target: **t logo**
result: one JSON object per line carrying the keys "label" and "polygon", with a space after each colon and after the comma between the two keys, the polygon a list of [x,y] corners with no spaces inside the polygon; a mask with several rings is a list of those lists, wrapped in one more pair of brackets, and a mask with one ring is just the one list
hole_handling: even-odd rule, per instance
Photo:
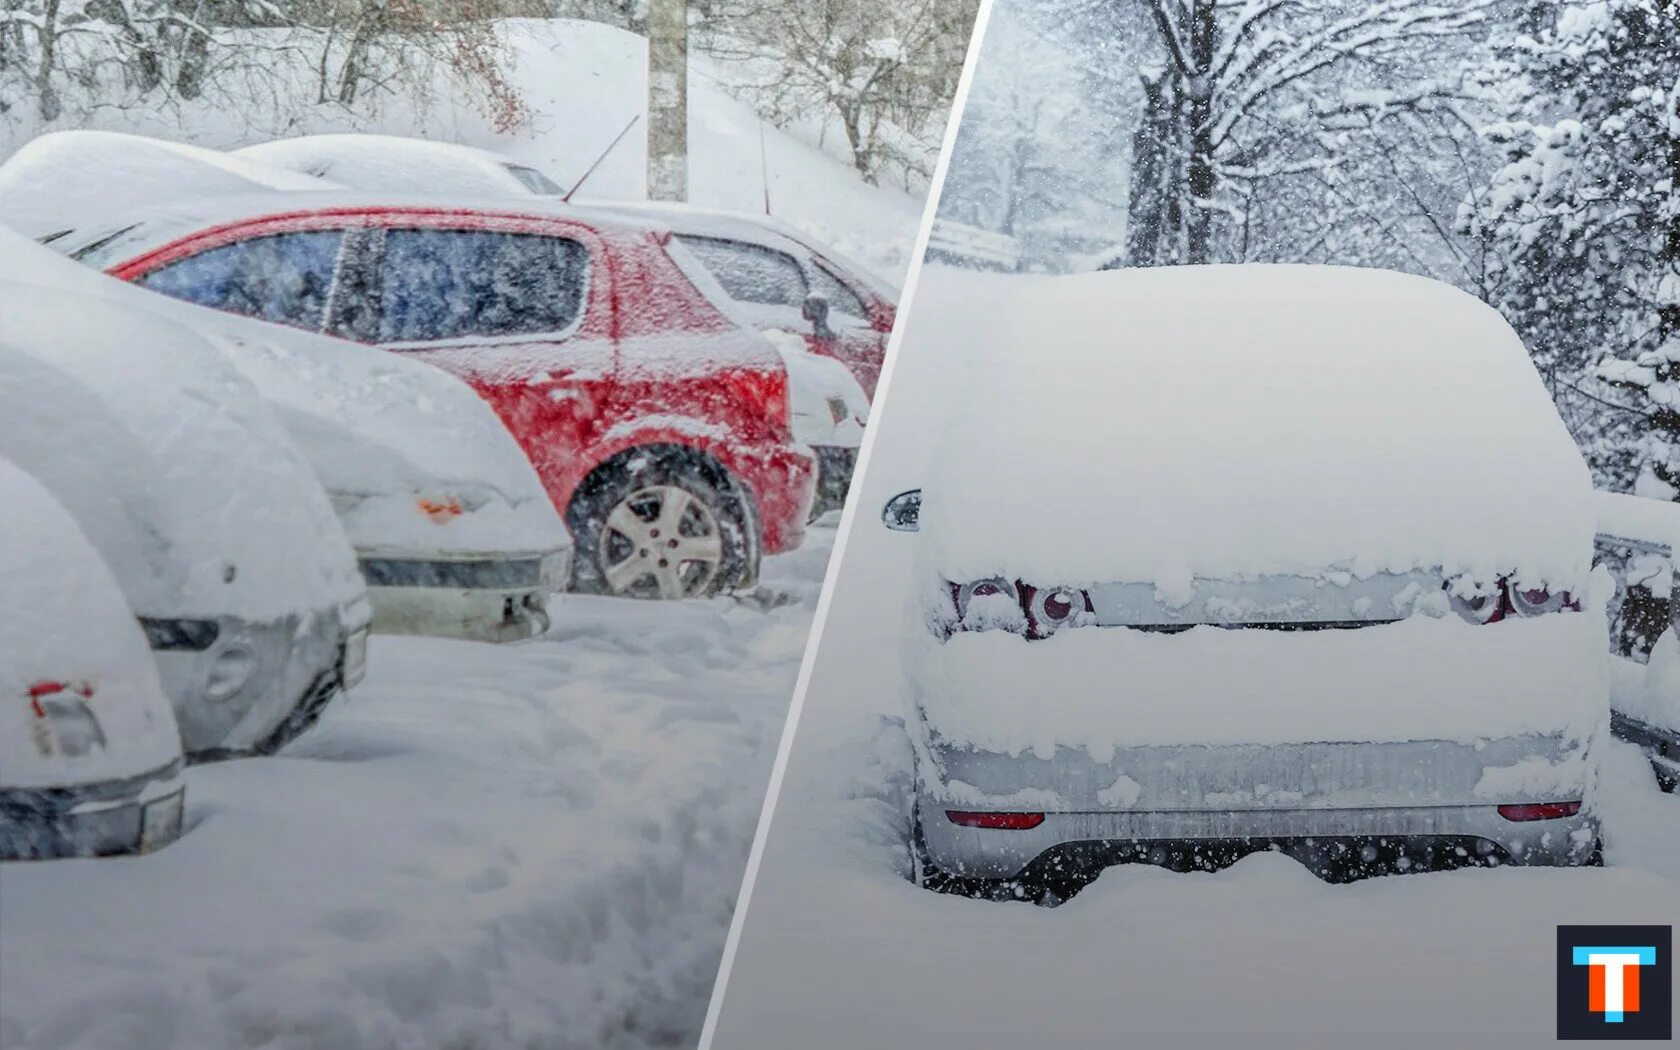
{"label": "t logo", "polygon": [[1558,926],[1558,1039],[1669,1039],[1672,1033],[1672,927]]}

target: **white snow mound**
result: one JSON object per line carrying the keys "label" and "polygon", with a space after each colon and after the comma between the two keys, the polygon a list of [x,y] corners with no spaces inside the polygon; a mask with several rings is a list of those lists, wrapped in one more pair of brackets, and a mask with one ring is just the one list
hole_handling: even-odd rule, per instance
{"label": "white snow mound", "polygon": [[918,293],[917,314],[941,322],[912,327],[902,353],[961,360],[966,378],[925,491],[922,543],[934,570],[952,581],[1002,575],[1038,583],[1079,585],[1104,580],[1159,582],[1344,568],[1357,574],[1435,568],[1488,578],[1509,572],[1579,593],[1590,567],[1594,522],[1589,474],[1515,333],[1492,308],[1446,285],[1398,273],[1326,267],[1220,266],[981,280],[931,269]]}

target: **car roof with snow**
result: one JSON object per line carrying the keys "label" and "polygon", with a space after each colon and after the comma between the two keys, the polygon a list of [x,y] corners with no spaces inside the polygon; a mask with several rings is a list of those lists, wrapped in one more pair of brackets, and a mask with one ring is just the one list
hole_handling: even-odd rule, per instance
{"label": "car roof with snow", "polygon": [[373,191],[430,191],[438,187],[465,193],[491,195],[540,195],[563,192],[561,188],[536,168],[494,151],[447,142],[387,135],[357,133],[302,136],[253,145],[231,151],[232,156]]}
{"label": "car roof with snow", "polygon": [[1601,491],[1596,491],[1595,498],[1598,526],[1601,537],[1653,549],[1680,550],[1680,503],[1649,497]]}
{"label": "car roof with snow", "polygon": [[921,546],[949,579],[1012,578],[1071,585],[1109,580],[1178,581],[1269,573],[1374,572],[1440,568],[1489,580],[1509,572],[1579,588],[1590,566],[1594,525],[1589,474],[1520,340],[1496,310],[1450,285],[1394,272],[1334,267],[1246,265],[1123,270],[1052,277],[987,275],[929,267],[904,349],[966,362],[951,388],[944,448],[924,487]]}
{"label": "car roof with snow", "polygon": [[[262,621],[351,602],[363,592],[351,550],[314,472],[253,388],[205,337],[146,308],[150,296],[68,262],[7,230],[0,230],[0,312],[6,319],[2,342],[13,359],[32,358],[43,387],[37,394],[14,383],[6,418],[35,417],[36,425],[10,427],[7,445],[32,444],[43,461],[60,464],[66,476],[122,490],[125,505],[164,549],[148,552],[149,563],[116,566],[134,603],[142,595],[160,605],[141,612],[175,615],[232,615]],[[90,432],[126,433],[126,445],[113,449],[78,437],[81,418]],[[96,399],[110,419],[96,419],[83,392]],[[53,390],[75,400],[75,409],[55,402]],[[169,561],[171,572],[159,572],[158,558]],[[88,502],[89,513],[99,513],[103,503]]]}
{"label": "car roof with snow", "polygon": [[670,232],[667,224],[648,218],[583,209],[544,197],[515,197],[449,194],[389,193],[354,190],[329,190],[305,195],[282,192],[244,193],[204,198],[184,198],[103,216],[100,224],[83,226],[50,242],[53,248],[104,268],[156,249],[190,233],[264,217],[377,210],[431,212],[450,211],[524,219],[567,219],[627,232],[656,234]]}
{"label": "car roof with snow", "polygon": [[63,230],[84,227],[140,207],[184,199],[263,191],[306,192],[336,188],[338,184],[202,147],[131,134],[86,130],[48,132],[26,143],[0,165],[0,221],[34,238],[46,237]]}
{"label": "car roof with snow", "polygon": [[[13,594],[28,595],[28,601],[0,604],[0,788],[68,787],[151,773],[181,758],[179,732],[146,641],[114,577],[75,520],[40,481],[6,459],[0,458],[0,535],[0,574]],[[97,701],[97,721],[104,743],[79,754],[64,754],[30,730],[36,707],[24,701],[48,702],[65,691]]]}

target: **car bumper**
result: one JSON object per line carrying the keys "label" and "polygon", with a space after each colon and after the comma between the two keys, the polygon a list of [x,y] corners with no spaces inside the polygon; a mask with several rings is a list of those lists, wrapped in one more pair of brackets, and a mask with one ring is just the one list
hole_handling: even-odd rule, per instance
{"label": "car bumper", "polygon": [[[256,751],[305,705],[317,712],[339,689],[346,656],[366,623],[367,609],[360,601],[343,608],[292,615],[273,621],[253,622],[231,617],[217,618],[214,641],[204,647],[161,646],[154,639],[153,652],[166,693],[170,697],[189,761]],[[231,668],[245,667],[237,688],[226,687]]]}
{"label": "car bumper", "polygon": [[815,494],[809,518],[814,520],[825,514],[842,508],[855,470],[859,450],[855,447],[814,446],[817,468]]}
{"label": "car bumper", "polygon": [[775,446],[751,455],[740,449],[726,459],[724,465],[750,492],[759,522],[763,553],[779,555],[796,549],[804,542],[804,532],[815,497],[817,463],[808,451],[788,446]]}
{"label": "car bumper", "polygon": [[[1546,820],[1507,820],[1499,806],[1581,802],[1589,781],[1591,748],[1562,734],[1510,735],[1467,743],[1442,740],[1277,745],[1148,745],[1117,749],[1100,763],[1084,748],[1057,748],[1048,757],[922,744],[917,792],[928,858],[943,871],[985,879],[1016,878],[1034,866],[1100,865],[1147,857],[1157,847],[1181,847],[1199,855],[1233,854],[1271,844],[1305,855],[1314,841],[1337,840],[1390,853],[1397,843],[1420,847],[1452,841],[1468,861],[1524,864],[1584,863],[1592,855],[1597,826],[1588,812]],[[1042,823],[1018,829],[959,826],[947,811],[1043,813]],[[1144,857],[1127,856],[1124,844],[1148,844]],[[1452,850],[1436,860],[1451,864],[1458,855]]]}
{"label": "car bumper", "polygon": [[1514,822],[1501,816],[1496,805],[1242,811],[1052,812],[1036,827],[1020,830],[962,827],[948,819],[944,804],[924,799],[919,805],[927,857],[945,873],[976,879],[1069,876],[1086,880],[1108,865],[1133,860],[1210,867],[1259,849],[1278,848],[1298,856],[1328,874],[1342,864],[1371,873],[1474,864],[1575,865],[1590,862],[1598,836],[1596,820],[1587,812],[1550,820]]}
{"label": "car bumper", "polygon": [[76,857],[98,857],[148,852],[164,847],[180,836],[183,825],[185,790],[181,777],[182,763],[178,760],[162,768],[132,778],[66,788],[0,788],[0,860],[31,860]]}
{"label": "car bumper", "polygon": [[563,587],[570,574],[570,548],[543,553],[462,556],[430,555],[422,557],[360,551],[360,564],[373,608],[372,628],[375,633],[437,636],[489,642],[524,641],[548,629],[547,601],[551,593]]}

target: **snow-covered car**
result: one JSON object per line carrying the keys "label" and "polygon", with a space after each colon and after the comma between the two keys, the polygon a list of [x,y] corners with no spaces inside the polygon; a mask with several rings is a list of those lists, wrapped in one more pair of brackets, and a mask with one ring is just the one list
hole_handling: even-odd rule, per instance
{"label": "snow-covered car", "polygon": [[1617,585],[1613,640],[1612,728],[1616,735],[1645,749],[1662,788],[1672,792],[1680,781],[1680,599],[1680,557],[1680,503],[1599,491],[1597,550],[1614,573]]}
{"label": "snow-covered car", "polygon": [[0,696],[4,696],[0,745],[0,860],[109,855],[155,850],[172,842],[181,833],[184,798],[181,739],[145,639],[111,572],[71,516],[34,477],[0,458],[0,535],[0,580],[14,600],[0,605]]}
{"label": "snow-covered car", "polygon": [[[314,469],[361,561],[377,632],[440,635],[490,641],[526,640],[548,628],[547,598],[565,587],[570,568],[571,540],[521,450],[495,415],[460,381],[427,365],[379,353],[284,323],[298,312],[321,308],[326,289],[296,277],[286,250],[309,254],[310,240],[288,241],[272,259],[260,245],[244,253],[246,279],[218,286],[253,306],[248,317],[130,288],[33,245],[19,243],[14,256],[33,282],[98,291],[187,326],[215,344],[272,408]],[[50,246],[95,266],[174,221],[195,222],[196,204],[160,207],[90,233],[70,232],[54,239]],[[17,238],[4,233],[8,252]]]}
{"label": "snow-covered car", "polygon": [[[281,348],[301,340],[318,349],[310,361],[263,366],[258,388],[277,391],[289,379],[310,400],[283,404],[319,414],[322,397],[345,402],[340,417],[374,439],[421,421],[430,429],[383,445],[427,456],[425,464],[453,484],[518,494],[533,515],[546,497],[546,521],[562,512],[576,542],[575,587],[624,596],[663,598],[705,597],[754,584],[762,556],[798,548],[814,495],[813,454],[792,436],[787,369],[759,333],[744,331],[700,294],[669,256],[663,229],[621,217],[586,214],[547,200],[476,202],[455,197],[396,198],[360,192],[219,199],[134,213],[116,232],[57,240],[82,261],[151,290],[226,314],[226,326]],[[334,375],[330,385],[297,376],[321,369],[327,347],[340,348],[344,366],[380,376],[379,385]],[[388,536],[398,511],[412,513],[412,501],[377,523]],[[473,391],[483,398],[469,417],[459,402]],[[420,376],[453,389],[419,391]],[[325,334],[389,351],[376,354]],[[463,533],[465,519],[439,523]],[[255,353],[235,357],[248,370]],[[322,467],[329,491],[340,486]],[[476,508],[464,498],[445,506]],[[363,542],[352,517],[351,539]]]}
{"label": "snow-covered car", "polygon": [[[210,344],[179,326],[110,298],[42,287],[14,271],[10,255],[0,287],[0,454],[32,474],[70,511],[114,573],[148,640],[189,757],[272,752],[311,726],[334,697],[361,678],[369,611],[351,550],[310,467],[251,389]],[[23,242],[20,252],[62,266],[50,253]],[[6,581],[28,604],[43,597]]]}
{"label": "snow-covered car", "polygon": [[344,186],[390,193],[455,193],[483,197],[563,194],[565,190],[541,171],[493,151],[452,143],[396,136],[357,133],[301,136],[271,141],[230,151],[234,158],[330,181]]}
{"label": "snow-covered car", "polygon": [[1254,850],[1281,849],[1329,878],[1465,865],[1592,863],[1598,855],[1592,784],[1608,721],[1603,620],[1583,613],[1595,524],[1589,474],[1517,337],[1495,311],[1460,291],[1407,274],[1321,267],[1227,266],[987,279],[982,297],[968,283],[925,283],[919,309],[982,338],[932,350],[967,363],[926,487],[888,502],[887,525],[915,531],[919,599],[907,650],[917,771],[915,835],[923,883],[982,893],[1077,889],[1109,864],[1142,859],[1182,869],[1218,867]]}
{"label": "snow-covered car", "polygon": [[280,167],[261,164],[208,148],[126,133],[78,129],[43,134],[21,145],[0,167],[0,222],[34,239],[48,241],[101,220],[106,209],[126,211],[176,200],[268,191],[304,192],[337,188],[333,183]]}

